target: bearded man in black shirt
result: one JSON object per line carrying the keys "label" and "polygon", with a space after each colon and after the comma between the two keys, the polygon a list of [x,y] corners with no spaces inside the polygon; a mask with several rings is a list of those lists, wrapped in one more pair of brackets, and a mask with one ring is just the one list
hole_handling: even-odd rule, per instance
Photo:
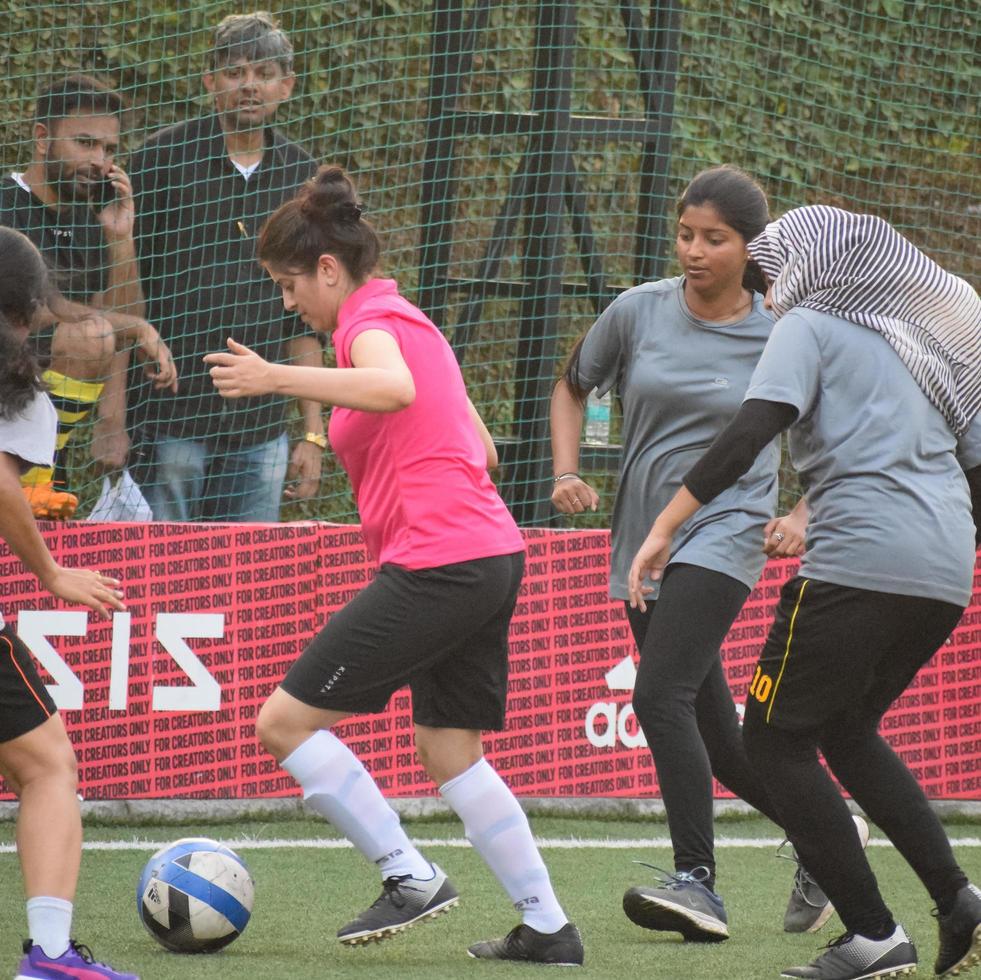
{"label": "bearded man in black shirt", "polygon": [[143,298],[136,267],[133,236],[134,210],[130,181],[116,160],[124,105],[120,95],[90,75],[71,75],[52,83],[40,92],[36,103],[31,160],[24,172],[13,172],[0,180],[0,223],[28,235],[47,262],[55,290],[43,308],[37,310],[34,338],[38,354],[48,367],[43,376],[59,414],[56,469],[34,468],[22,480],[36,518],[64,518],[73,515],[78,499],[66,489],[62,450],[77,426],[98,402],[98,418],[92,442],[92,458],[106,472],[124,467],[128,445],[122,421],[129,346],[134,345],[154,386],[176,391],[176,371],[169,351],[144,316]]}

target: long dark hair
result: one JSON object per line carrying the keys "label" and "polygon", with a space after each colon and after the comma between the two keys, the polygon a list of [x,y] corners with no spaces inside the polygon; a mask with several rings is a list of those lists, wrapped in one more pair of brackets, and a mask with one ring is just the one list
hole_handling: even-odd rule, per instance
{"label": "long dark hair", "polygon": [[[710,205],[716,210],[723,221],[737,232],[746,244],[761,233],[770,220],[767,197],[759,183],[741,169],[728,165],[722,165],[701,171],[692,180],[678,199],[676,211],[679,219],[688,207]],[[578,379],[578,369],[581,350],[585,335],[574,345],[561,375],[578,400],[584,400],[587,393],[581,389]],[[761,271],[751,258],[745,266],[742,284],[747,290],[766,293],[766,282]]]}
{"label": "long dark hair", "polygon": [[316,175],[305,183],[296,197],[279,207],[265,223],[259,236],[258,255],[260,262],[302,274],[310,274],[315,270],[319,257],[324,254],[334,255],[355,282],[361,282],[371,275],[378,263],[381,251],[379,238],[371,224],[363,218],[363,207],[360,203],[352,180],[340,166],[325,165],[320,167]]}
{"label": "long dark hair", "polygon": [[14,326],[22,327],[30,324],[38,308],[49,300],[51,293],[46,265],[41,255],[26,236],[9,228],[0,227],[0,418],[11,418],[20,413],[44,387],[39,377],[39,366],[31,349],[15,331]]}

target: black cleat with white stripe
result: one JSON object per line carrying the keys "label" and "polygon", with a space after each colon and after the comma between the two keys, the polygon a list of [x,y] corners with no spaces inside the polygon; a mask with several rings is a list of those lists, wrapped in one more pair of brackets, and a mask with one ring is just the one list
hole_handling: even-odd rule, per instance
{"label": "black cleat with white stripe", "polygon": [[443,871],[433,864],[434,877],[428,880],[418,879],[410,875],[398,875],[385,879],[381,895],[371,906],[338,932],[338,938],[343,944],[355,946],[388,939],[421,921],[438,916],[458,904],[458,893]]}
{"label": "black cleat with white stripe", "polygon": [[895,978],[915,974],[918,960],[916,948],[909,939],[902,926],[897,925],[891,935],[881,940],[874,940],[857,934],[847,933],[828,944],[824,953],[807,966],[788,968],[781,973],[781,977],[797,980],[870,980],[874,978]]}

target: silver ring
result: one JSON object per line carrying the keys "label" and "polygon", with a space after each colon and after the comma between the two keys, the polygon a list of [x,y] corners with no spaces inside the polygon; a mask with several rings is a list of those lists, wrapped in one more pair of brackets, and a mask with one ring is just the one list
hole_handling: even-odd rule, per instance
{"label": "silver ring", "polygon": [[785,535],[781,532],[777,532],[773,534],[774,541],[781,542],[785,539]]}

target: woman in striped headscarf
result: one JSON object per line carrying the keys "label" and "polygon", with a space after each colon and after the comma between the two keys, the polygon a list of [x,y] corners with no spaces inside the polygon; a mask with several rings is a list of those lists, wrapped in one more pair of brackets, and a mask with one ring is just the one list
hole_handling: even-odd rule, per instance
{"label": "woman in striped headscarf", "polygon": [[676,529],[739,477],[777,433],[788,428],[790,451],[811,508],[806,551],[798,575],[786,583],[750,688],[743,731],[748,755],[760,773],[798,855],[834,904],[847,931],[809,966],[786,969],[784,977],[845,980],[912,973],[917,951],[884,902],[840,794],[818,760],[818,750],[856,803],[879,825],[923,882],[937,906],[940,946],[935,969],[939,977],[953,976],[981,960],[981,890],[968,882],[919,784],[878,732],[881,717],[952,631],[971,598],[976,544],[973,516],[981,505],[981,330],[981,300],[968,284],[943,270],[881,219],[816,205],[792,210],[746,246],[770,282],[767,304],[779,316],[738,414],[684,479],[684,486],[657,519],[630,570],[631,603],[644,606],[644,576],[660,577]]}

